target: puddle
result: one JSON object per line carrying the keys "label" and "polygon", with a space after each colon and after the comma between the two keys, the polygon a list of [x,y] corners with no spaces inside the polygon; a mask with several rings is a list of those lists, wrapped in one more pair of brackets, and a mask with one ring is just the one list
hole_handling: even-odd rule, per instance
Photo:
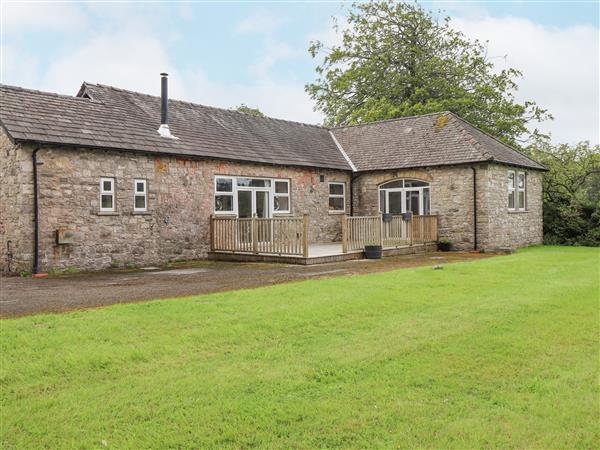
{"label": "puddle", "polygon": [[210,272],[210,269],[196,268],[189,268],[185,269],[166,270],[160,271],[148,272],[149,275],[188,275],[193,274]]}
{"label": "puddle", "polygon": [[318,272],[311,272],[303,273],[300,275],[307,276],[315,276],[329,274],[342,272],[346,272],[346,270],[344,269],[337,269],[335,270],[324,271]]}

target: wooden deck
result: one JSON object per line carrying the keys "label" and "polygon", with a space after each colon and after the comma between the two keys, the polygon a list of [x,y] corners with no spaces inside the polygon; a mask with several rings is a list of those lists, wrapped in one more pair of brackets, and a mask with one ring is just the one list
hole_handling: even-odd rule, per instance
{"label": "wooden deck", "polygon": [[212,217],[210,223],[211,249],[208,257],[218,260],[276,262],[298,264],[312,264],[359,259],[364,258],[363,248],[367,245],[380,245],[383,249],[383,256],[417,253],[434,249],[438,236],[437,216],[417,216],[406,218],[402,216],[389,216],[384,219],[381,215],[373,216],[341,216],[340,228],[342,233],[342,240],[338,243],[309,243],[309,217],[305,215],[301,217],[260,218]]}
{"label": "wooden deck", "polygon": [[[292,255],[256,254],[249,252],[213,251],[208,255],[210,259],[222,261],[255,262],[264,262],[307,265],[364,259],[364,252],[361,250],[355,250],[344,253],[342,249],[342,243],[324,243],[322,244],[310,244],[308,248],[308,256]],[[406,245],[395,247],[384,247],[382,257],[422,253],[436,250],[436,243],[423,243],[421,244]]]}

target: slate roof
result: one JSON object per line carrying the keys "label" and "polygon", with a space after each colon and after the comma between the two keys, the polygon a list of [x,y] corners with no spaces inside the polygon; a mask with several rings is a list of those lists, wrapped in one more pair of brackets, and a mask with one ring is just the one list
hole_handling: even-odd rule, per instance
{"label": "slate roof", "polygon": [[160,97],[153,96],[101,85],[84,83],[78,95],[89,95],[92,99],[54,94],[0,85],[0,121],[13,140],[43,143],[185,155],[273,164],[352,170],[335,144],[326,128],[277,119],[257,117],[233,111],[169,99],[169,119],[171,132],[178,140],[161,137],[157,131],[160,124]]}
{"label": "slate roof", "polygon": [[352,126],[333,128],[332,132],[358,171],[378,170],[449,165],[492,161],[536,169],[545,170],[545,167],[482,131],[449,111]]}
{"label": "slate roof", "polygon": [[346,154],[358,171],[421,167],[491,161],[544,170],[543,166],[485,133],[451,113],[437,113],[332,129],[278,119],[257,117],[237,112],[169,99],[169,119],[171,131],[177,140],[161,137],[157,131],[160,121],[160,98],[103,85],[84,83],[77,97],[68,96],[0,85],[0,123],[14,141],[183,155],[271,164],[351,170]]}

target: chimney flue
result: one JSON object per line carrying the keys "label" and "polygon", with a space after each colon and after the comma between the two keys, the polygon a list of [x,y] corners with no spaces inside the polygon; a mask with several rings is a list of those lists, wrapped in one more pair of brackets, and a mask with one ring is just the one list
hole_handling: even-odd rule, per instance
{"label": "chimney flue", "polygon": [[161,73],[161,125],[168,125],[168,73]]}
{"label": "chimney flue", "polygon": [[168,73],[161,73],[161,123],[159,129],[157,130],[160,135],[164,137],[173,138],[177,139],[171,133],[169,128],[168,115]]}

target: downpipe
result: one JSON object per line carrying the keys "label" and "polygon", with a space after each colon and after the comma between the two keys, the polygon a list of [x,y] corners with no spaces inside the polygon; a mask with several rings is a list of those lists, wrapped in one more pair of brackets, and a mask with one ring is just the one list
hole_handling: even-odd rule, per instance
{"label": "downpipe", "polygon": [[478,243],[477,222],[477,176],[476,178],[477,173],[475,167],[471,166],[472,171],[473,175],[473,250],[476,251],[478,250]]}

